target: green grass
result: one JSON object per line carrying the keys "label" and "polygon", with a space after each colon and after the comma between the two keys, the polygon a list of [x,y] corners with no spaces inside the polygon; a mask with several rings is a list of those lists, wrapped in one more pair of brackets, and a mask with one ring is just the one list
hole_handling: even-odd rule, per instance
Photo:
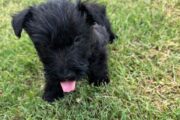
{"label": "green grass", "polygon": [[22,37],[19,41],[15,36],[11,27],[11,15],[24,8],[30,5],[37,4],[43,0],[1,0],[0,3],[0,120],[21,120],[25,119],[30,120],[43,120],[57,119],[61,120],[65,119],[74,120],[132,120],[180,120],[180,15],[180,2],[177,0],[99,0],[102,4],[107,4],[107,12],[112,22],[113,28],[119,37],[119,39],[113,44],[109,46],[109,68],[111,79],[111,83],[106,86],[97,87],[89,86],[87,82],[79,82],[75,93],[65,96],[65,98],[55,102],[53,104],[49,104],[41,99],[44,83],[44,79],[42,71],[42,65],[39,60],[31,41],[27,35],[23,33]]}

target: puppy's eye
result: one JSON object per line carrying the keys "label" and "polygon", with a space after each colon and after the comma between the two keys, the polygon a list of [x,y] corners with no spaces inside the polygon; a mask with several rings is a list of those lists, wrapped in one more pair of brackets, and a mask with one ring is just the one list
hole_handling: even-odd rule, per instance
{"label": "puppy's eye", "polygon": [[81,41],[81,36],[77,36],[76,38],[75,36],[74,42],[77,43]]}
{"label": "puppy's eye", "polygon": [[79,39],[75,39],[74,42],[79,42],[80,40]]}

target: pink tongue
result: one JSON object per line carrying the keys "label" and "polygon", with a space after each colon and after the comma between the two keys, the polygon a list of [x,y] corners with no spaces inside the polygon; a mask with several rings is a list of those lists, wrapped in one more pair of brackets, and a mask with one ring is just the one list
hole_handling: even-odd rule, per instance
{"label": "pink tongue", "polygon": [[63,92],[71,92],[75,90],[76,81],[63,81],[65,82],[60,82],[60,84],[63,90]]}

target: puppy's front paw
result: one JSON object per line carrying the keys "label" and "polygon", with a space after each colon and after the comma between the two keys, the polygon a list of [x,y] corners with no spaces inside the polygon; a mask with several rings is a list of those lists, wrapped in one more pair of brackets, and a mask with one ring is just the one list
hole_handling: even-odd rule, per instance
{"label": "puppy's front paw", "polygon": [[110,81],[108,77],[103,77],[99,79],[97,79],[89,80],[89,83],[94,85],[95,86],[105,85],[109,83]]}
{"label": "puppy's front paw", "polygon": [[52,102],[58,99],[63,97],[64,96],[62,92],[62,94],[60,93],[59,93],[45,92],[42,97],[43,99],[44,100],[48,102]]}

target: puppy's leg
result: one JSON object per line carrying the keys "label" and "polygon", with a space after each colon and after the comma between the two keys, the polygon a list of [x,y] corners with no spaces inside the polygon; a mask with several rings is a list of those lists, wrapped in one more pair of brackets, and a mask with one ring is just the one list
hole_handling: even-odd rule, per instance
{"label": "puppy's leg", "polygon": [[45,101],[52,102],[55,100],[64,96],[63,91],[60,85],[59,81],[51,79],[49,79],[51,78],[46,76],[46,83],[44,91],[43,98]]}
{"label": "puppy's leg", "polygon": [[106,48],[102,48],[99,50],[94,52],[89,61],[90,65],[89,66],[89,74],[88,72],[89,82],[91,84],[95,84],[93,85],[98,86],[102,84],[108,84],[110,81],[108,75],[107,59],[107,57]]}

